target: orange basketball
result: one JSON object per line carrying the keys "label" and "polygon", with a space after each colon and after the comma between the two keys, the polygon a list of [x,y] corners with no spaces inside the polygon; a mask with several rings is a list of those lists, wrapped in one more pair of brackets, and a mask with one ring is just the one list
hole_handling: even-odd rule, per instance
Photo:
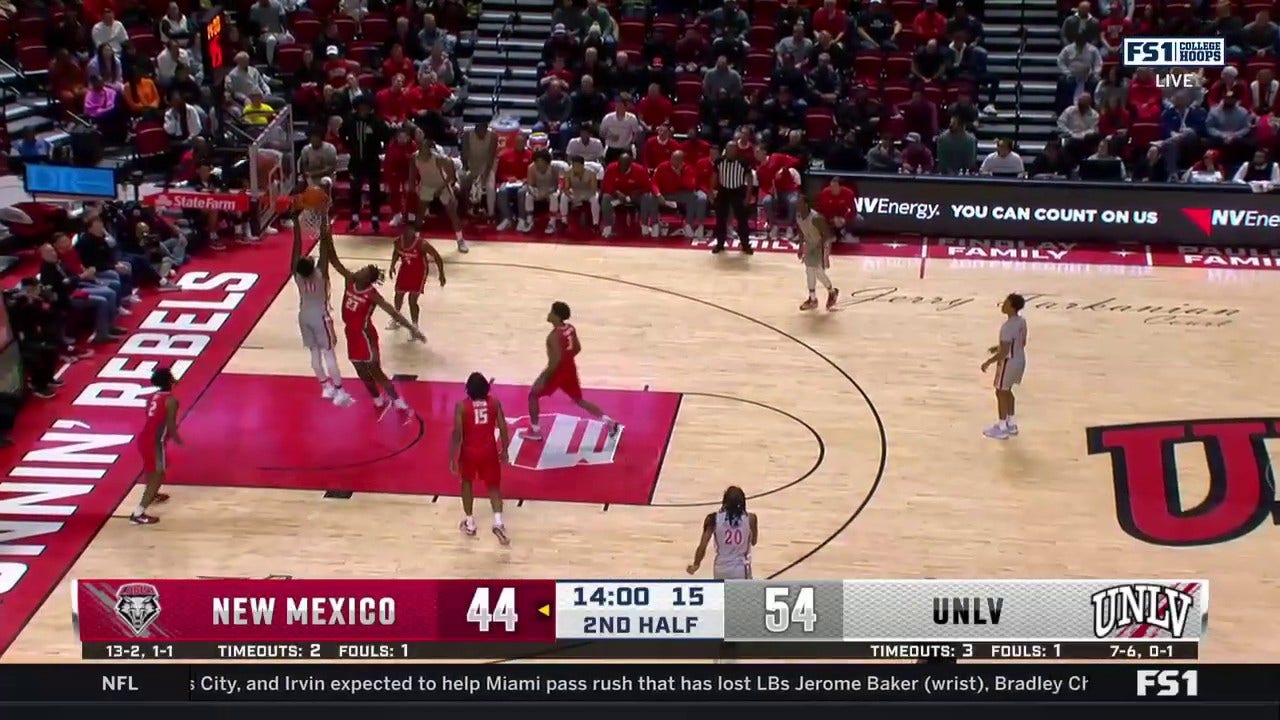
{"label": "orange basketball", "polygon": [[325,189],[317,186],[310,186],[305,189],[295,197],[299,208],[314,210],[322,209],[328,206],[330,202],[329,196]]}

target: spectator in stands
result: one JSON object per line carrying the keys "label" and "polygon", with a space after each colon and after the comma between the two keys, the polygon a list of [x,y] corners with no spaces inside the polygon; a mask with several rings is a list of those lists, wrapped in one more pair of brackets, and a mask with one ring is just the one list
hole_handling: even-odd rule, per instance
{"label": "spectator in stands", "polygon": [[[408,17],[401,16],[396,18],[391,36],[385,44],[387,48],[394,44],[399,44],[407,57],[418,62],[426,57],[420,48],[417,36]],[[316,54],[323,56],[325,48],[321,47]]]}
{"label": "spectator in stands", "polygon": [[1277,44],[1280,43],[1280,27],[1271,21],[1269,11],[1264,9],[1258,11],[1254,21],[1243,27],[1241,34],[1242,47],[1248,55],[1257,56],[1271,55],[1275,54]]}
{"label": "spectator in stands", "polygon": [[[313,42],[313,50],[317,56],[330,57],[330,47],[337,50],[336,56],[345,56],[346,48],[338,23],[331,18],[325,25],[322,34]],[[421,46],[420,40],[416,37],[414,44],[418,49],[419,57],[425,57],[425,48]]]}
{"label": "spectator in stands", "polygon": [[60,19],[55,19],[50,28],[47,38],[48,47],[54,51],[65,49],[73,56],[79,58],[85,57],[92,52],[93,44],[88,30],[80,21],[77,12],[65,12]]}
{"label": "spectator in stands", "polygon": [[1132,33],[1132,20],[1126,16],[1124,4],[1120,2],[1114,2],[1110,7],[1110,12],[1105,16],[1100,25],[1101,26],[1099,49],[1104,57],[1112,57],[1121,52],[1124,38]]}
{"label": "spectator in stands", "polygon": [[901,23],[896,20],[888,6],[883,0],[870,0],[870,7],[858,16],[858,45],[861,50],[868,51],[878,50],[887,52],[897,50],[896,39],[902,28]]}
{"label": "spectator in stands", "polygon": [[83,111],[85,116],[93,122],[104,137],[112,141],[117,141],[122,137],[123,129],[118,91],[113,87],[104,84],[101,76],[91,75],[89,81],[89,88],[84,98]]}
{"label": "spectator in stands", "polygon": [[158,36],[166,44],[171,41],[177,42],[182,48],[190,48],[195,39],[197,30],[194,23],[183,13],[180,5],[176,2],[170,2],[167,7],[165,15],[160,19],[158,26]]}
{"label": "spectator in stands", "polygon": [[823,157],[825,168],[832,170],[853,171],[864,169],[867,165],[867,155],[855,129],[848,129],[839,137],[839,141],[833,144],[828,148]]}
{"label": "spectator in stands", "polygon": [[[1206,103],[1210,108],[1218,105],[1227,94],[1232,94],[1238,98],[1250,96],[1245,85],[1239,77],[1239,71],[1236,67],[1228,65],[1222,69],[1218,80],[1209,87],[1206,97]],[[1154,86],[1154,73],[1149,71],[1147,75],[1151,85]]]}
{"label": "spectator in stands", "polygon": [[675,45],[675,61],[681,69],[687,72],[702,72],[707,65],[710,54],[710,46],[694,24],[690,24],[685,30],[685,34]]}
{"label": "spectator in stands", "polygon": [[[1178,88],[1166,87],[1161,90],[1166,104],[1170,103],[1176,93],[1181,89],[1187,89],[1191,95],[1192,104],[1203,106],[1208,83],[1203,68],[1193,66],[1189,67],[1175,67],[1170,69],[1170,75],[1181,76],[1190,80],[1189,87],[1185,88]],[[1246,105],[1253,110],[1252,102]]]}
{"label": "spectator in stands", "polygon": [[728,55],[720,54],[717,58],[715,66],[704,73],[703,84],[704,98],[720,98],[726,95],[731,96],[741,96],[743,92],[743,83],[741,75],[730,66]]}
{"label": "spectator in stands", "polygon": [[616,55],[616,60],[611,72],[612,80],[612,90],[616,95],[634,97],[640,95],[646,84],[646,76],[645,69],[640,67],[631,61],[629,53],[620,50]]}
{"label": "spectator in stands", "polygon": [[533,128],[535,132],[544,132],[550,137],[552,148],[558,151],[567,144],[573,133],[570,121],[572,117],[572,102],[562,82],[557,79],[553,79],[544,94],[536,100],[537,121]]}
{"label": "spectator in stands", "polygon": [[583,75],[580,80],[580,88],[571,96],[571,121],[575,126],[585,123],[599,124],[608,110],[608,98],[596,88],[593,77],[589,75]]}
{"label": "spectator in stands", "polygon": [[576,57],[579,53],[579,40],[577,36],[569,33],[564,23],[554,25],[551,36],[544,42],[542,50],[542,60],[548,63],[557,56],[570,57]]}
{"label": "spectator in stands", "polygon": [[185,98],[180,92],[175,91],[170,93],[170,101],[168,109],[164,112],[164,129],[170,140],[172,166],[176,161],[189,148],[202,131],[202,118],[195,106],[188,104]]}
{"label": "spectator in stands", "polygon": [[405,89],[406,76],[402,74],[397,74],[392,77],[390,86],[378,91],[375,95],[374,104],[378,116],[391,126],[397,126],[403,124],[408,118],[411,112],[411,99]]}
{"label": "spectator in stands", "polygon": [[831,35],[825,32],[819,32],[816,43],[810,52],[807,61],[810,65],[815,64],[818,56],[825,54],[829,56],[833,67],[842,72],[849,71],[850,54],[845,51],[844,47],[833,42]]}
{"label": "spectator in stands", "polygon": [[[39,249],[41,264],[39,278],[42,285],[49,288],[54,298],[54,305],[64,311],[68,309],[88,310],[94,316],[95,332],[90,341],[95,344],[113,343],[126,334],[125,330],[115,325],[120,311],[115,292],[96,281],[94,271],[84,267],[74,253],[69,236],[59,232],[54,238],[54,244],[42,244]],[[61,254],[54,246],[65,248]]]}
{"label": "spectator in stands", "polygon": [[164,50],[159,53],[155,59],[157,83],[167,90],[176,73],[178,66],[185,66],[194,77],[199,77],[190,52],[180,47],[176,40],[171,40],[166,43]]}
{"label": "spectator in stands", "polygon": [[1147,150],[1147,161],[1153,170],[1158,167],[1157,162],[1163,156],[1163,177],[1169,179],[1177,178],[1182,161],[1200,154],[1206,131],[1206,116],[1203,109],[1191,103],[1189,92],[1182,91],[1176,94],[1171,105],[1164,109],[1160,119],[1162,127],[1162,139]]}
{"label": "spectator in stands", "polygon": [[84,266],[95,269],[95,278],[104,283],[114,291],[122,305],[135,305],[139,300],[136,293],[132,267],[119,253],[114,238],[110,237],[104,219],[99,215],[89,215],[84,231],[77,236],[74,243],[74,249]]}
{"label": "spectator in stands", "polygon": [[354,76],[358,78],[361,68],[359,63],[345,58],[342,54],[342,48],[335,46],[326,46],[324,50],[324,61],[323,65],[327,86],[335,90],[344,90],[351,87],[350,79]]}
{"label": "spectator in stands", "polygon": [[635,156],[638,143],[643,134],[643,128],[637,116],[630,111],[630,102],[623,97],[615,103],[615,111],[607,114],[599,124],[600,135],[605,144],[607,162],[611,162],[624,154]]}
{"label": "spectator in stands", "polygon": [[889,173],[897,173],[902,171],[902,153],[897,147],[892,136],[885,134],[880,139],[879,143],[868,151],[866,155],[866,168],[868,172]]}
{"label": "spectator in stands", "polygon": [[1219,104],[1215,106],[1209,111],[1205,124],[1206,133],[1210,143],[1222,151],[1224,160],[1229,164],[1234,161],[1242,161],[1252,155],[1254,147],[1250,136],[1253,130],[1256,119],[1248,110],[1240,106],[1235,95],[1228,92]]}
{"label": "spectator in stands", "polygon": [[1230,0],[1218,0],[1214,7],[1214,16],[1207,29],[1212,36],[1220,37],[1224,39],[1227,57],[1232,60],[1242,60],[1244,56],[1243,43],[1243,36],[1244,22],[1242,17],[1234,13]]}
{"label": "spectator in stands", "polygon": [[[937,8],[937,0],[925,0],[923,9],[917,13],[912,23],[912,27],[918,39],[922,41],[935,41],[942,42],[947,36],[947,19]],[[826,0],[826,2],[834,4],[834,0]]]}
{"label": "spectator in stands", "polygon": [[713,38],[712,51],[718,56],[727,56],[739,60],[743,57],[746,47],[746,37],[749,29],[750,21],[746,13],[739,8],[736,0],[725,0],[724,5],[708,14],[706,21],[712,29]]}
{"label": "spectator in stands", "polygon": [[202,101],[204,94],[202,87],[186,65],[179,65],[171,81],[166,90],[170,95],[177,93],[186,100],[188,104],[197,105]]}
{"label": "spectator in stands", "polygon": [[584,55],[587,50],[594,50],[602,57],[612,57],[612,45],[606,41],[602,33],[601,27],[597,23],[592,23],[588,28],[585,36],[582,41]]}
{"label": "spectator in stands", "polygon": [[1091,14],[1091,5],[1088,1],[1079,3],[1075,12],[1067,17],[1063,23],[1060,37],[1064,45],[1070,45],[1082,40],[1086,44],[1095,45],[1099,40],[1101,33],[1101,24],[1098,19]]}
{"label": "spectator in stands", "polygon": [[583,14],[584,22],[588,27],[588,32],[591,25],[598,25],[606,48],[611,48],[616,42],[619,31],[617,22],[609,12],[607,7],[601,5],[598,0],[588,0],[587,7]]}
{"label": "spectator in stands", "polygon": [[338,166],[337,149],[334,145],[324,139],[325,129],[321,126],[313,126],[308,133],[308,143],[304,145],[299,154],[298,167],[300,173],[309,186],[329,186],[336,174]]}
{"label": "spectator in stands", "polygon": [[[636,114],[646,128],[657,128],[669,122],[673,114],[674,106],[671,100],[663,93],[662,88],[658,82],[650,82],[646,94],[636,105]],[[646,160],[641,161],[648,167],[656,167],[656,163],[651,163]]]}
{"label": "spectator in stands", "polygon": [[223,53],[225,57],[231,57],[240,52],[244,52],[253,55],[254,51],[252,40],[248,35],[242,34],[239,26],[233,24],[225,27],[223,45],[224,49]]}
{"label": "spectator in stands", "polygon": [[51,93],[60,103],[65,111],[80,112],[84,96],[87,91],[87,76],[84,70],[67,49],[59,48],[50,63],[48,79]]}
{"label": "spectator in stands", "polygon": [[700,106],[701,119],[708,135],[713,143],[720,144],[727,142],[733,137],[736,130],[746,118],[748,111],[746,100],[740,95],[733,95],[722,89],[717,96],[704,95]]}
{"label": "spectator in stands", "polygon": [[898,111],[903,116],[903,125],[908,133],[917,133],[921,138],[935,138],[939,131],[938,125],[939,111],[937,105],[926,97],[919,87],[912,90],[908,101],[899,106]]}
{"label": "spectator in stands", "polygon": [[907,134],[905,138],[905,145],[901,154],[901,161],[902,171],[909,174],[931,174],[934,170],[935,160],[932,153],[919,134],[913,132]]}
{"label": "spectator in stands", "polygon": [[422,52],[424,56],[438,45],[443,47],[446,51],[451,51],[456,44],[456,38],[452,37],[438,26],[436,16],[431,13],[426,13],[423,17],[423,28],[419,31],[418,38]]}
{"label": "spectator in stands", "polygon": [[602,237],[611,237],[613,233],[614,214],[619,206],[632,206],[638,209],[642,236],[657,236],[658,214],[652,191],[652,181],[647,170],[642,166],[634,162],[630,154],[624,153],[606,166],[601,185],[601,207]]}
{"label": "spectator in stands", "polygon": [[981,21],[969,14],[968,8],[964,2],[957,2],[952,16],[947,25],[947,37],[953,37],[957,31],[964,31],[971,44],[978,46],[982,45],[983,33],[983,26]]}
{"label": "spectator in stands", "polygon": [[109,44],[104,43],[98,46],[94,57],[90,59],[86,69],[89,76],[97,76],[103,83],[119,92],[123,89],[124,81],[124,72],[122,64],[115,51]]}
{"label": "spectator in stands", "polygon": [[649,69],[649,78],[651,82],[660,81],[665,88],[669,80],[673,81],[671,70],[674,66],[676,61],[676,55],[674,46],[675,38],[668,38],[663,27],[658,25],[647,37],[642,49],[642,61]]}
{"label": "spectator in stands", "polygon": [[248,101],[250,93],[255,91],[260,93],[265,97],[269,95],[271,89],[265,78],[258,69],[249,64],[251,59],[248,53],[242,52],[236,55],[234,59],[234,66],[225,76],[225,88],[229,96],[236,102],[242,105]]}
{"label": "spectator in stands", "polygon": [[[946,69],[947,58],[941,53],[938,39],[931,39],[916,49],[912,59],[911,74],[916,83],[935,83],[941,79]],[[952,57],[962,57],[958,55]]]}
{"label": "spectator in stands", "polygon": [[[1100,139],[1096,151],[1086,159],[1095,167],[1094,173],[1103,172],[1108,174],[1106,179],[1121,181],[1128,179],[1128,172],[1122,160],[1115,154],[1115,147],[1122,141],[1113,137],[1105,136]],[[1089,177],[1084,179],[1101,179]]]}
{"label": "spectator in stands", "polygon": [[1059,139],[1055,137],[1049,140],[1042,151],[1033,160],[1027,171],[1028,177],[1044,179],[1058,179],[1066,177],[1070,173],[1071,164],[1062,147]]}
{"label": "spectator in stands", "polygon": [[160,93],[154,81],[148,75],[138,74],[126,81],[123,94],[125,104],[131,116],[158,118],[162,116]]}
{"label": "spectator in stands", "polygon": [[261,90],[255,89],[249,91],[246,101],[241,109],[241,118],[244,123],[253,126],[264,126],[270,123],[276,116],[276,112],[272,106],[265,101],[265,97]]}
{"label": "spectator in stands", "polygon": [[1097,104],[1104,108],[1109,106],[1112,98],[1118,98],[1122,105],[1128,105],[1129,91],[1129,80],[1123,77],[1120,64],[1113,64],[1104,67],[1103,76],[1099,82],[1094,88],[1093,95]]}
{"label": "spectator in stands", "polygon": [[805,70],[798,66],[796,58],[789,55],[784,55],[775,69],[770,79],[769,86],[770,91],[774,93],[784,87],[788,89],[793,97],[802,98],[808,94],[809,86],[809,79]]}
{"label": "spectator in stands", "polygon": [[1270,115],[1275,110],[1277,93],[1280,89],[1280,82],[1274,79],[1273,70],[1269,68],[1259,70],[1256,78],[1249,85],[1250,106],[1253,112],[1258,115]]}
{"label": "spectator in stands", "polygon": [[360,23],[369,15],[369,4],[368,0],[341,0],[339,8],[342,13],[347,16]]}
{"label": "spectator in stands", "polygon": [[811,27],[811,23],[809,10],[800,4],[799,0],[786,0],[786,4],[779,9],[776,21],[776,27],[780,36],[790,35],[795,24],[803,24],[806,28]]}
{"label": "spectator in stands", "polygon": [[[442,142],[448,134],[448,125],[442,114],[451,110],[456,101],[456,97],[451,88],[440,82],[435,73],[425,68],[419,72],[418,85],[408,93],[409,107],[414,116],[414,121],[433,142]],[[354,92],[359,92],[357,83],[353,80]],[[352,101],[357,105],[363,92]]]}
{"label": "spectator in stands", "polygon": [[123,24],[115,18],[114,10],[108,6],[103,9],[101,20],[92,26],[90,36],[95,47],[99,47],[103,45],[109,45],[117,54],[121,49],[122,44],[129,39],[129,35]]}
{"label": "spectator in stands", "polygon": [[1088,94],[1082,94],[1076,99],[1075,103],[1063,110],[1057,121],[1058,132],[1065,142],[1065,151],[1074,164],[1094,151],[1094,147],[1100,136],[1098,131],[1099,114],[1093,106],[1092,97]]}
{"label": "spectator in stands", "polygon": [[452,88],[461,88],[465,83],[465,79],[454,60],[444,51],[444,47],[437,43],[427,55],[427,59],[422,61],[422,67],[434,73],[439,81]]}
{"label": "spectator in stands", "polygon": [[387,58],[383,61],[382,72],[384,81],[390,84],[396,75],[402,75],[405,79],[416,78],[417,72],[413,61],[405,55],[403,45],[394,42],[390,47]]}
{"label": "spectator in stands", "polygon": [[812,50],[815,44],[806,34],[806,26],[798,23],[794,26],[791,34],[779,40],[774,47],[774,51],[779,63],[783,57],[807,58]]}
{"label": "spectator in stands", "polygon": [[279,0],[258,0],[250,8],[248,12],[249,18],[258,31],[258,39],[264,49],[266,60],[268,64],[274,63],[275,51],[279,45],[293,43],[294,39],[288,30],[286,22],[286,12]]}
{"label": "spectator in stands", "polygon": [[822,52],[818,57],[817,64],[809,74],[810,86],[810,98],[811,104],[824,106],[833,109],[838,106],[844,86],[844,80],[839,70],[833,66],[830,55]]}
{"label": "spectator in stands", "polygon": [[576,77],[573,71],[567,67],[567,61],[565,56],[555,56],[539,81],[539,93],[544,92],[552,83],[557,81],[565,88],[573,87],[576,83]]}
{"label": "spectator in stands", "polygon": [[[1149,106],[1161,107],[1163,103],[1163,92],[1156,84],[1155,72],[1150,68],[1139,68],[1128,85],[1127,94],[1129,104],[1138,112],[1134,115],[1141,115],[1144,107]],[[1234,80],[1226,86],[1242,91],[1244,89],[1242,85],[1236,88],[1234,84],[1235,68],[1227,67],[1232,73],[1224,73]]]}
{"label": "spectator in stands", "polygon": [[591,76],[596,89],[607,96],[612,94],[613,83],[610,68],[600,60],[600,54],[598,48],[591,47],[584,49],[582,62],[576,70],[579,77]]}
{"label": "spectator in stands", "polygon": [[1101,75],[1102,57],[1097,48],[1085,41],[1083,35],[1077,35],[1074,41],[1064,47],[1060,52],[1057,59],[1057,65],[1060,75],[1057,92],[1056,107],[1063,108],[1075,102],[1080,96],[1092,93]]}
{"label": "spectator in stands", "polygon": [[879,133],[881,118],[886,115],[885,109],[879,98],[872,96],[865,84],[858,82],[853,85],[850,98],[837,109],[836,122],[842,133],[853,132],[857,140],[856,145],[864,151],[869,148]]}
{"label": "spectator in stands", "polygon": [[1022,156],[1013,151],[1013,141],[1008,138],[1000,138],[996,143],[996,150],[982,160],[982,166],[977,170],[984,175],[993,175],[999,177],[1020,177],[1026,173],[1026,167],[1022,162]]}
{"label": "spectator in stands", "polygon": [[[676,150],[669,158],[656,165],[653,176],[653,184],[655,192],[655,204],[659,210],[666,209],[682,211],[684,222],[682,229],[683,235],[688,238],[703,237],[703,225],[707,215],[708,203],[708,196],[699,189],[696,169],[685,162],[684,152]],[[663,234],[661,230],[657,234]]]}
{"label": "spectator in stands", "polygon": [[1106,102],[1102,103],[1099,115],[1099,133],[1104,137],[1126,137],[1132,121],[1132,116],[1122,99],[1116,95],[1111,95]]}
{"label": "spectator in stands", "polygon": [[1181,178],[1183,182],[1194,183],[1220,183],[1225,182],[1225,170],[1219,162],[1219,151],[1212,149],[1205,151],[1201,159],[1192,165]]}
{"label": "spectator in stands", "polygon": [[939,135],[936,141],[937,153],[937,170],[940,174],[951,175],[967,174],[972,171],[977,161],[977,145],[975,136],[967,130],[960,118],[952,116],[948,130]]}
{"label": "spectator in stands", "polygon": [[620,7],[620,14],[623,19],[636,20],[643,21],[647,19],[651,4],[650,0],[621,0]]}
{"label": "spectator in stands", "polygon": [[580,37],[585,34],[588,23],[585,20],[583,8],[579,7],[573,0],[562,0],[552,14],[552,23],[564,27],[570,33],[576,37]]}
{"label": "spectator in stands", "polygon": [[372,105],[367,95],[356,99],[356,116],[345,124],[343,138],[351,154],[348,167],[351,185],[351,227],[359,226],[364,197],[368,196],[373,233],[380,232],[382,196],[381,167],[380,157],[391,134],[387,125],[372,112]]}
{"label": "spectator in stands", "polygon": [[453,38],[458,38],[468,20],[469,10],[462,0],[435,0],[433,7],[437,19],[441,28]]}
{"label": "spectator in stands", "polygon": [[21,139],[14,143],[13,150],[17,157],[24,163],[43,163],[49,161],[52,155],[52,145],[46,140],[39,138],[34,126],[27,126],[23,131]]}
{"label": "spectator in stands", "polygon": [[603,142],[595,133],[595,125],[589,122],[581,124],[578,128],[578,135],[568,142],[566,148],[566,155],[582,157],[586,163],[596,171],[598,175],[602,175],[604,167],[605,148]]}
{"label": "spectator in stands", "polygon": [[[822,6],[814,12],[812,23],[813,32],[825,32],[832,36],[834,42],[839,43],[843,41],[849,25],[849,18],[847,13],[837,5],[837,0],[823,0]],[[797,57],[805,57],[808,53],[792,53]]]}
{"label": "spectator in stands", "polygon": [[783,86],[777,89],[776,95],[765,102],[761,114],[769,129],[768,141],[772,144],[781,144],[786,138],[788,133],[794,130],[803,128],[806,109],[806,104],[804,100],[794,96],[789,87]]}

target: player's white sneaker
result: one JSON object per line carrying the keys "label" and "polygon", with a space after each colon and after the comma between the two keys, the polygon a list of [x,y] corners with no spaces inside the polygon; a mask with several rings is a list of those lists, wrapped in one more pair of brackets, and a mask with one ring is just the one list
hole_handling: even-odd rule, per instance
{"label": "player's white sneaker", "polygon": [[508,230],[512,227],[512,221],[509,219],[504,219],[497,225],[496,230],[500,232],[504,232]]}
{"label": "player's white sneaker", "polygon": [[779,236],[779,228],[775,227],[770,227],[767,234],[767,238],[770,240],[776,240]]}
{"label": "player's white sneaker", "polygon": [[402,224],[403,219],[403,215],[400,213],[396,213],[390,220],[389,225],[392,227],[397,227]]}
{"label": "player's white sneaker", "polygon": [[465,254],[469,252],[469,246],[467,242],[464,238],[460,237],[456,239],[457,249],[459,253]]}
{"label": "player's white sneaker", "polygon": [[554,219],[550,219],[547,223],[544,232],[545,234],[550,235],[555,234],[557,230],[557,221]]}
{"label": "player's white sneaker", "polygon": [[601,236],[606,239],[612,237],[613,233],[612,226],[607,225],[602,228],[601,232]]}
{"label": "player's white sneaker", "polygon": [[1009,435],[1006,429],[1000,424],[998,423],[987,428],[983,432],[984,436],[994,439],[1007,439]]}
{"label": "player's white sneaker", "polygon": [[531,220],[525,219],[518,222],[517,230],[522,233],[529,233],[532,229],[533,224]]}
{"label": "player's white sneaker", "polygon": [[459,523],[459,530],[465,535],[473,537],[477,534],[477,528],[474,522],[465,519]]}
{"label": "player's white sneaker", "polygon": [[333,397],[333,403],[339,407],[348,407],[356,403],[355,399],[343,389],[339,388],[335,393]]}
{"label": "player's white sneaker", "polygon": [[376,422],[381,422],[386,415],[390,410],[393,404],[384,397],[380,397],[383,401],[381,405],[374,404],[378,412]]}
{"label": "player's white sneaker", "polygon": [[322,383],[322,391],[321,395],[323,399],[333,399],[338,391],[333,386],[328,383]]}
{"label": "player's white sneaker", "polygon": [[1017,436],[1019,433],[1018,425],[1014,424],[1005,424],[1005,431],[1008,436]]}

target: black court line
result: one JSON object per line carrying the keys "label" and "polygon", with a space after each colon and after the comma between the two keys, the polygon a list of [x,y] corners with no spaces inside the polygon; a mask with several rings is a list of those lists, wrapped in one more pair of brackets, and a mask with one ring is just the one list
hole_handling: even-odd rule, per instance
{"label": "black court line", "polygon": [[415,374],[398,373],[391,376],[391,380],[397,382],[412,382],[417,381],[419,375]]}
{"label": "black court line", "polygon": [[351,499],[353,495],[353,492],[348,490],[329,490],[324,493],[323,497],[326,499]]}

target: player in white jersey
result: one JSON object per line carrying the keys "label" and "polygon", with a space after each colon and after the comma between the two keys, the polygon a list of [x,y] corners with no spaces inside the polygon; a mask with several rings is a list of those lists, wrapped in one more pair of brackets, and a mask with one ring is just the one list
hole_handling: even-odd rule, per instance
{"label": "player in white jersey", "polygon": [[536,203],[546,201],[549,205],[549,216],[545,230],[546,234],[552,234],[556,231],[557,221],[556,214],[560,206],[558,194],[560,183],[560,173],[552,162],[550,153],[545,150],[538,150],[533,155],[533,160],[528,169],[525,182],[518,195],[522,215],[517,228],[521,232],[530,232],[533,226]]}
{"label": "player in white jersey", "polygon": [[575,208],[585,204],[589,207],[593,229],[599,225],[600,213],[599,179],[597,174],[587,167],[582,156],[571,156],[569,169],[563,174],[561,182],[562,186],[559,196],[559,211],[561,218],[567,222],[570,212]]}
{"label": "player in white jersey", "polygon": [[707,515],[704,521],[702,537],[694,555],[693,563],[686,568],[691,576],[698,571],[707,551],[708,544],[714,538],[716,546],[716,554],[713,567],[713,576],[718,579],[751,579],[751,551],[758,539],[758,522],[756,514],[746,512],[746,497],[744,491],[736,486],[730,486],[724,493],[720,510]]}
{"label": "player in white jersey", "polygon": [[819,281],[827,291],[825,306],[828,311],[834,309],[840,291],[834,287],[826,272],[830,265],[830,251],[835,238],[835,233],[824,217],[812,209],[806,197],[801,194],[795,200],[796,217],[799,230],[799,247],[796,253],[805,266],[808,297],[800,307],[801,311],[817,308],[816,287]]}
{"label": "player in white jersey", "polygon": [[[300,304],[298,318],[300,332],[304,345],[310,352],[312,368],[322,388],[322,397],[331,400],[340,407],[354,404],[352,396],[343,388],[341,375],[335,352],[336,336],[329,306],[329,284],[323,256],[319,268],[311,257],[302,255],[302,223],[295,220],[293,227],[294,240],[291,258],[292,274],[298,289]],[[328,232],[323,225],[320,232]]]}
{"label": "player in white jersey", "polygon": [[447,215],[454,230],[458,251],[462,253],[468,252],[469,248],[463,236],[462,227],[458,211],[458,201],[455,189],[457,184],[457,167],[452,158],[445,155],[437,149],[433,141],[419,128],[416,132],[418,144],[418,150],[414,157],[414,169],[417,182],[419,203],[417,219],[420,226],[432,202],[439,200]]}
{"label": "player in white jersey", "polygon": [[1026,366],[1025,350],[1028,332],[1025,318],[1019,314],[1025,305],[1025,299],[1020,294],[1009,294],[1002,303],[1001,311],[1007,316],[999,331],[999,344],[988,349],[991,355],[981,366],[984,374],[993,363],[997,367],[994,382],[999,422],[984,430],[984,435],[996,439],[1006,439],[1019,433],[1015,418],[1015,399],[1012,388],[1021,382]]}

